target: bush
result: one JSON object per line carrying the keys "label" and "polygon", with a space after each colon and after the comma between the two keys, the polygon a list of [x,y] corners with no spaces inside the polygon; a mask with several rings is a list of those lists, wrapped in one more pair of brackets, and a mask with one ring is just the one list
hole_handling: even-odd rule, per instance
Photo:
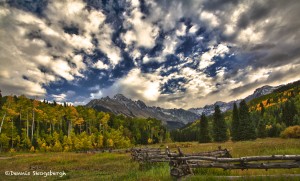
{"label": "bush", "polygon": [[284,131],[282,131],[280,136],[283,138],[300,138],[300,126],[298,125],[294,126],[287,127]]}
{"label": "bush", "polygon": [[64,150],[62,150],[62,146],[60,142],[60,141],[57,140],[53,146],[52,149],[53,152],[60,152]]}

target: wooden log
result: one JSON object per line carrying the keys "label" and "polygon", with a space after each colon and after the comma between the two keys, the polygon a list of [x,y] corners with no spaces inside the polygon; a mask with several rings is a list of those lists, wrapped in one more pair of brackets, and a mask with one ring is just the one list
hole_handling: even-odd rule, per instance
{"label": "wooden log", "polygon": [[217,151],[207,152],[194,153],[190,154],[185,154],[185,156],[222,156],[227,154],[229,152],[226,150],[215,150]]}
{"label": "wooden log", "polygon": [[169,162],[171,160],[167,159],[150,159],[149,162]]}
{"label": "wooden log", "polygon": [[180,147],[177,147],[179,153],[178,154],[176,153],[170,153],[168,149],[166,151],[170,158],[171,157],[180,157],[187,156],[185,157],[190,156],[202,156],[217,157],[232,158],[232,157],[227,149],[223,149],[223,151],[219,146],[219,149],[217,150],[207,152],[203,152],[195,153],[185,154],[181,151]]}
{"label": "wooden log", "polygon": [[192,156],[182,157],[178,157],[175,159],[182,160],[202,160],[218,162],[245,162],[258,161],[277,160],[300,160],[300,155],[273,155],[271,156],[253,156],[237,158],[219,158],[203,156]]}
{"label": "wooden log", "polygon": [[239,164],[221,163],[196,163],[190,164],[188,165],[192,168],[222,168],[226,170],[229,169],[283,169],[300,168],[300,162],[274,162],[270,163],[249,163]]}

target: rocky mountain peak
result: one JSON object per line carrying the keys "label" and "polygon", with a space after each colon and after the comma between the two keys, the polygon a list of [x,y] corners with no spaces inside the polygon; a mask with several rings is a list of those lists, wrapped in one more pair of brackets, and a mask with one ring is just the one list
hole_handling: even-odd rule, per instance
{"label": "rocky mountain peak", "polygon": [[141,117],[146,118],[151,117],[160,120],[170,128],[178,128],[190,122],[192,122],[199,118],[197,114],[187,111],[183,109],[163,109],[165,108],[147,106],[143,101],[139,100],[132,100],[128,98],[121,94],[117,94],[111,99],[110,97],[94,100],[92,100],[85,106],[94,108],[99,111],[110,112],[117,114],[122,114],[126,116],[133,117]]}
{"label": "rocky mountain peak", "polygon": [[120,100],[130,100],[122,94],[116,94],[113,98],[113,99]]}

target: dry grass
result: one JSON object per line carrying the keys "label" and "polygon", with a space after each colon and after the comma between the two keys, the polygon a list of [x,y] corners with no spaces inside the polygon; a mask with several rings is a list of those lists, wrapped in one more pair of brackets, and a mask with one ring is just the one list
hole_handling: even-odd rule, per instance
{"label": "dry grass", "polygon": [[[97,154],[71,153],[14,153],[12,156],[6,153],[0,155],[0,180],[76,180],[141,180],[145,181],[150,180],[173,180],[169,175],[169,167],[167,163],[163,164],[158,164],[147,169],[139,170],[139,164],[130,160],[130,154],[105,153]],[[181,146],[184,153],[188,153],[215,150],[219,145],[230,150],[233,157],[257,155],[288,154],[300,154],[300,141],[296,139],[291,139],[269,138],[267,139],[259,139],[255,141],[216,143],[200,144],[195,142],[187,143],[175,143],[160,145],[153,145],[156,147],[164,147],[168,145],[170,147]],[[241,177],[232,177],[229,179],[240,180],[248,179],[253,180],[285,180],[285,174],[300,174],[300,168],[298,169],[291,169],[287,170],[283,169],[263,170],[236,170],[224,171],[221,169],[194,169],[195,175],[185,178],[185,180],[223,180],[225,176],[280,175],[284,177]],[[35,170],[42,171],[65,171],[67,175],[63,177],[54,176],[45,178],[40,176],[5,176],[5,171],[31,171]],[[297,177],[290,177],[289,180],[297,179],[300,180],[299,176]]]}

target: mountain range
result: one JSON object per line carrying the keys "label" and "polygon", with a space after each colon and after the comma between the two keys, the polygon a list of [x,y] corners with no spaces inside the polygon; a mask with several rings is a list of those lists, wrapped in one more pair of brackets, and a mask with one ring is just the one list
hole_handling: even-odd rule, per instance
{"label": "mountain range", "polygon": [[[243,99],[239,99],[237,100],[236,100],[228,102],[217,101],[216,103],[199,108],[192,108],[188,110],[199,115],[200,115],[203,113],[206,115],[211,115],[214,113],[214,109],[217,104],[219,106],[221,111],[224,112],[228,111],[233,109],[234,102],[235,103],[239,104],[242,100]],[[266,95],[281,87],[283,85],[277,86],[271,86],[267,85],[256,89],[253,94],[250,95],[245,98],[244,98],[246,102],[248,102],[252,100],[261,96]]]}
{"label": "mountain range", "polygon": [[[163,121],[163,122],[168,128],[172,129],[181,127],[188,123],[192,122],[200,118],[200,116],[203,112],[206,115],[212,115],[214,111],[215,106],[219,105],[222,112],[225,112],[232,109],[234,102],[239,103],[241,99],[233,101],[228,102],[224,102],[218,101],[216,103],[199,108],[192,108],[188,110],[180,109],[167,109],[159,107],[151,106],[147,106],[143,101],[139,100],[132,100],[128,98],[121,94],[117,94],[112,98],[106,97],[99,99],[94,99],[89,102],[86,106],[91,107],[99,111],[110,112],[117,114],[122,114],[126,116],[133,117],[139,117],[146,118],[150,117],[158,119]],[[277,89],[282,86],[270,86],[266,85],[255,90],[254,93],[246,97],[245,99],[247,102],[255,98],[271,93]]]}

